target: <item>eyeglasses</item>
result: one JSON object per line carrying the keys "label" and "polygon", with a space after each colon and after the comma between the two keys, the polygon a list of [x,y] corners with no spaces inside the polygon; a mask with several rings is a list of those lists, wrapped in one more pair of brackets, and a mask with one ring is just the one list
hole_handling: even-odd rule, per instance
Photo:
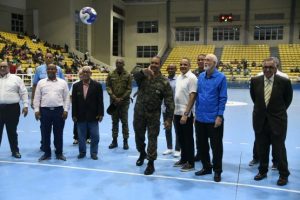
{"label": "eyeglasses", "polygon": [[47,56],[49,57],[45,57],[48,59],[54,58],[51,56]]}
{"label": "eyeglasses", "polygon": [[9,66],[4,65],[2,66],[0,66],[0,68],[7,68]]}

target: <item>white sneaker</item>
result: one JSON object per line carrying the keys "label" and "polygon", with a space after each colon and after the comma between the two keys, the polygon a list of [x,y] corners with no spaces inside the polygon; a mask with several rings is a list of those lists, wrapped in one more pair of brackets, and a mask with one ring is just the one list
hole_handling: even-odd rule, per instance
{"label": "white sneaker", "polygon": [[162,153],[164,154],[162,155],[168,155],[173,153],[173,150],[172,149],[168,149]]}
{"label": "white sneaker", "polygon": [[174,151],[173,157],[177,157],[176,158],[181,156],[181,152],[179,151]]}

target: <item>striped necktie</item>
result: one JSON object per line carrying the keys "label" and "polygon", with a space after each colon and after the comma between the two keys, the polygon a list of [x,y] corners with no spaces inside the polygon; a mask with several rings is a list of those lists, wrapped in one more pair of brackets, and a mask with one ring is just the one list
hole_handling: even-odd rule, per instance
{"label": "striped necktie", "polygon": [[272,83],[271,85],[272,81],[268,79],[264,81],[266,81],[266,82],[264,90],[264,97],[266,106],[268,106],[270,100],[272,89]]}

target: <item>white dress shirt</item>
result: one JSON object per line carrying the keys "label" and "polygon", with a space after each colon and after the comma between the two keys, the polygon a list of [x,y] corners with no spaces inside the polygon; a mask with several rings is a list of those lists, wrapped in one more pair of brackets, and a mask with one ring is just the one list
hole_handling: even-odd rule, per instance
{"label": "white dress shirt", "polygon": [[64,110],[64,111],[68,112],[70,105],[70,100],[68,86],[66,81],[57,77],[56,80],[51,80],[47,78],[39,81],[36,88],[34,102],[33,101],[35,113],[39,111],[40,107],[56,107],[63,106]]}
{"label": "white dress shirt", "polygon": [[12,74],[9,73],[2,77],[0,77],[0,104],[10,104],[19,103],[22,99],[23,107],[28,107],[28,93],[23,81],[19,76]]}
{"label": "white dress shirt", "polygon": [[[188,104],[189,99],[189,95],[192,93],[196,93],[197,91],[197,84],[198,80],[196,76],[189,70],[186,74],[180,74],[177,79],[176,81],[175,98],[174,97],[175,104],[175,108],[174,115],[183,115],[186,110],[186,108]],[[190,112],[189,115],[190,117]]]}

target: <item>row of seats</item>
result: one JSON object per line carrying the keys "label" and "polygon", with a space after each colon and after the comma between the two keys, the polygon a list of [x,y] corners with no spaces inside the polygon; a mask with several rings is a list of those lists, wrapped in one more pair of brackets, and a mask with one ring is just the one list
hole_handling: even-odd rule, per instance
{"label": "row of seats", "polygon": [[[71,66],[73,62],[73,58],[68,58],[68,53],[61,52],[60,50],[57,50],[44,46],[44,42],[42,41],[38,43],[33,42],[28,36],[24,36],[24,39],[22,39],[18,38],[17,34],[5,32],[0,32],[0,35],[9,41],[14,42],[16,43],[18,47],[22,46],[25,42],[31,51],[34,52],[40,49],[43,55],[45,55],[48,49],[52,52],[58,51],[58,52],[64,56],[64,58],[63,62],[68,64],[66,65]],[[107,73],[102,73],[101,74],[99,70],[93,70],[92,73],[92,78],[96,80],[102,81],[106,81]],[[29,64],[25,61],[27,60],[21,60],[20,58],[22,65],[22,69],[23,71],[31,65],[33,68],[33,73],[35,68],[36,67],[38,66],[38,64]],[[77,80],[79,76],[75,75],[66,75],[66,79],[70,81]],[[0,49],[2,49],[5,45],[4,43],[0,43]],[[13,59],[12,55],[8,55],[7,58],[11,60],[13,60]],[[31,55],[26,55],[31,58]]]}
{"label": "row of seats", "polygon": [[[231,62],[235,61],[239,62],[244,59],[248,61],[248,66],[251,66],[251,62],[256,62],[257,65],[261,65],[262,61],[266,58],[270,57],[270,46],[265,44],[254,44],[250,45],[224,45],[221,58],[222,63],[225,65],[229,64],[235,72],[237,64],[234,64]],[[214,53],[215,47],[214,45],[192,45],[188,46],[180,46],[173,48],[167,59],[163,65],[162,69],[162,73],[167,76],[166,68],[169,64],[174,63],[178,65],[182,57],[188,57],[191,61],[192,70],[196,68],[197,64],[196,61],[197,55],[202,54]],[[297,66],[300,67],[300,44],[285,44],[283,45],[278,45],[279,50],[279,54],[281,61],[281,65],[284,72],[290,76],[291,80],[295,81],[299,79],[300,73],[294,72],[289,72]],[[241,80],[248,79],[262,71],[261,67],[249,67],[251,70],[249,75],[245,76],[235,76],[236,80]],[[228,76],[228,80],[233,78]],[[181,73],[178,69],[177,74]],[[227,71],[223,73],[227,75]]]}
{"label": "row of seats", "polygon": [[278,46],[281,62],[282,68],[285,73],[289,72],[296,67],[300,67],[300,44],[280,44]]}
{"label": "row of seats", "polygon": [[[196,59],[199,54],[203,54],[214,53],[215,47],[214,45],[191,45],[189,46],[178,46],[173,48],[168,57],[164,63],[161,70],[163,74],[166,74],[166,69],[169,64],[176,64],[178,65],[183,57],[186,57],[190,59],[191,61],[192,70],[193,69],[195,69],[197,65],[196,60]],[[180,73],[178,70],[177,73]]]}

